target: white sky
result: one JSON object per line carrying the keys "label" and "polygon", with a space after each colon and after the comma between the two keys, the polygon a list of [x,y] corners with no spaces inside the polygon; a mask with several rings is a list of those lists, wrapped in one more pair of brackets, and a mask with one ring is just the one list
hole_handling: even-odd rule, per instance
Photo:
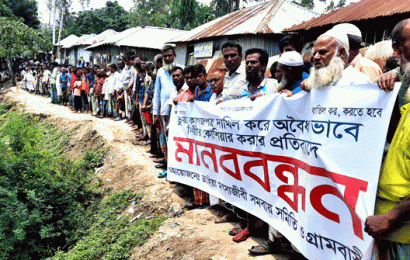
{"label": "white sky", "polygon": [[[45,0],[36,0],[38,3],[38,9],[40,21],[44,23],[48,23],[49,21],[50,14],[47,8]],[[105,3],[109,0],[90,0],[90,4],[88,8],[88,10],[92,8],[97,9],[101,8],[105,6]],[[117,0],[119,4],[123,7],[128,11],[133,7],[134,3],[132,0]],[[77,12],[83,10],[78,0],[73,0],[73,4],[69,12]],[[314,11],[319,13],[323,12],[324,6],[326,5],[316,0],[315,1],[315,7]],[[205,4],[209,4],[212,0],[197,0],[200,2]],[[361,0],[347,0],[347,4],[360,1]],[[334,1],[337,2],[337,0]]]}

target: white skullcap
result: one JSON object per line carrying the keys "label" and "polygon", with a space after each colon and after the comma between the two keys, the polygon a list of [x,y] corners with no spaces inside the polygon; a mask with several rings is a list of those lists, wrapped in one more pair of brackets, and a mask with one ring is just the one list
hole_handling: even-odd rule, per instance
{"label": "white skullcap", "polygon": [[347,34],[359,37],[362,39],[362,34],[359,28],[356,26],[352,24],[348,23],[344,23],[336,25],[331,29],[339,30]]}
{"label": "white skullcap", "polygon": [[345,48],[347,53],[349,52],[349,43],[348,39],[347,34],[340,30],[330,29],[332,30],[329,30],[323,34],[321,35],[323,36],[327,36],[331,37],[335,39],[340,43],[341,43],[344,48]]}
{"label": "white skullcap", "polygon": [[288,66],[303,66],[304,64],[302,56],[297,52],[295,51],[290,51],[282,54],[278,60],[278,63]]}

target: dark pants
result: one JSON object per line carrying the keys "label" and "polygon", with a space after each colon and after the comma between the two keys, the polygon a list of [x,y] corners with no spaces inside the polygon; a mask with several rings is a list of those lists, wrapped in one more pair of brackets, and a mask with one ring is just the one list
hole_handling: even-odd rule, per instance
{"label": "dark pants", "polygon": [[152,124],[151,131],[151,152],[152,154],[161,155],[162,153],[159,145],[159,141],[156,124]]}
{"label": "dark pants", "polygon": [[82,108],[82,97],[80,96],[74,96],[74,104],[75,110],[80,110],[81,112]]}

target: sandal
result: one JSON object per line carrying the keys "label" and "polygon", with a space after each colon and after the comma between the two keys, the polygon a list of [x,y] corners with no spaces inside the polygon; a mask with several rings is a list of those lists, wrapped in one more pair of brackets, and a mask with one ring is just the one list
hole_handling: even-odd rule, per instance
{"label": "sandal", "polygon": [[235,236],[244,231],[243,230],[243,229],[239,227],[234,227],[236,228],[231,229],[228,234],[232,236]]}
{"label": "sandal", "polygon": [[214,221],[215,224],[218,224],[230,222],[230,217],[231,215],[229,214],[224,215],[222,218],[221,218],[217,220]]}
{"label": "sandal", "polygon": [[244,231],[240,232],[240,233],[233,237],[233,241],[238,243],[243,241],[247,240],[250,235],[250,233],[246,231]]}
{"label": "sandal", "polygon": [[164,171],[160,173],[159,173],[157,177],[160,178],[165,178],[167,175],[167,170]]}
{"label": "sandal", "polygon": [[249,249],[248,250],[251,255],[262,255],[269,254],[271,253],[269,249],[264,247],[265,246],[261,246],[260,245],[256,246],[253,246]]}
{"label": "sandal", "polygon": [[202,207],[194,202],[196,201],[190,201],[186,204],[186,208],[189,210],[195,209],[200,207]]}

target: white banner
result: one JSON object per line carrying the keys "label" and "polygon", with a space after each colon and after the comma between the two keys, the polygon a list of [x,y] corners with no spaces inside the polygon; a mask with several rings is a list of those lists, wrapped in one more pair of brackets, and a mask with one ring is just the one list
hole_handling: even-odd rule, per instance
{"label": "white banner", "polygon": [[232,100],[216,105],[205,102],[181,103],[173,107],[171,119],[168,146],[169,161],[168,180],[182,183],[201,189],[250,213],[267,222],[290,240],[293,245],[309,259],[371,259],[373,240],[363,230],[366,217],[373,214],[379,174],[385,141],[392,110],[399,87],[389,93],[379,90],[376,84],[366,85],[328,88],[319,91],[305,92],[286,98],[280,95],[270,95],[258,98],[253,102],[248,99]]}

